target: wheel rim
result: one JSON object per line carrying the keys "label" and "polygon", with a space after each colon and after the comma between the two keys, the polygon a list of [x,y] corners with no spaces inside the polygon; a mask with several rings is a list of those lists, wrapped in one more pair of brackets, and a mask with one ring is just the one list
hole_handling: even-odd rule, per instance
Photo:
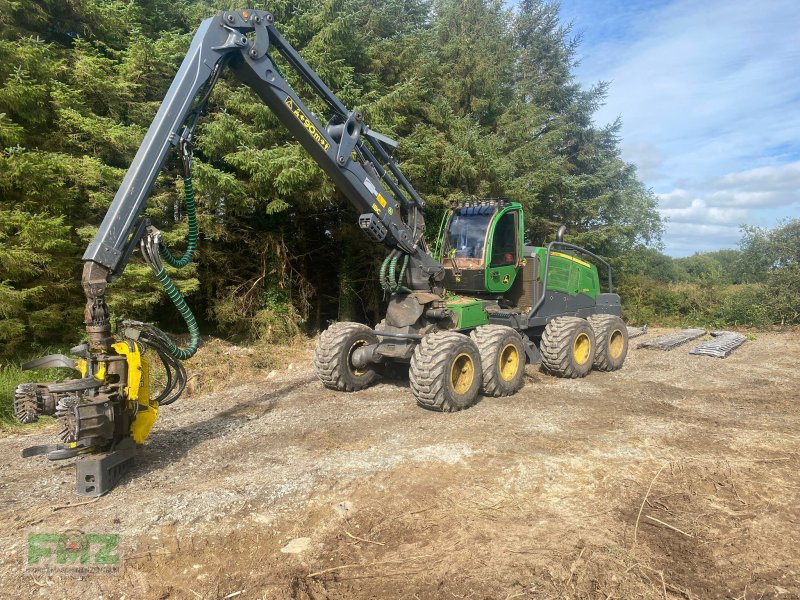
{"label": "wheel rim", "polygon": [[622,354],[624,347],[624,337],[621,331],[617,330],[614,330],[611,335],[609,339],[609,353],[611,357],[615,359],[619,358]]}
{"label": "wheel rim", "polygon": [[512,381],[518,372],[519,366],[519,352],[514,344],[509,344],[504,347],[500,354],[498,367],[500,374],[503,380],[508,381]]}
{"label": "wheel rim", "polygon": [[456,357],[451,366],[451,372],[450,374],[452,387],[456,394],[462,395],[466,393],[472,386],[474,379],[474,363],[472,357],[466,353],[461,353]]}
{"label": "wheel rim", "polygon": [[582,332],[577,335],[573,344],[573,358],[577,364],[582,365],[587,362],[591,349],[591,341],[587,333]]}
{"label": "wheel rim", "polygon": [[352,361],[352,357],[355,350],[359,347],[367,345],[369,343],[365,340],[356,340],[351,346],[348,352],[348,356],[347,360],[348,366],[350,370],[355,376],[360,377],[364,375],[367,371],[367,368],[359,369],[355,367]]}

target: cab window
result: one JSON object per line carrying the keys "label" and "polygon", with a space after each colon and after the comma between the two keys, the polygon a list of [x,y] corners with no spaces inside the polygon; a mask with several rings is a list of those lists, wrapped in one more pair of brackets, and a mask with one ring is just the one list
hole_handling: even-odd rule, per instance
{"label": "cab window", "polygon": [[450,222],[447,241],[447,248],[453,250],[456,258],[475,259],[483,259],[484,251],[484,243],[488,227],[493,215],[493,208],[480,206],[478,207],[464,207],[455,211]]}
{"label": "cab window", "polygon": [[518,251],[517,234],[517,215],[516,211],[512,211],[505,214],[499,219],[495,228],[492,244],[490,266],[503,266],[516,264],[518,259],[517,255]]}

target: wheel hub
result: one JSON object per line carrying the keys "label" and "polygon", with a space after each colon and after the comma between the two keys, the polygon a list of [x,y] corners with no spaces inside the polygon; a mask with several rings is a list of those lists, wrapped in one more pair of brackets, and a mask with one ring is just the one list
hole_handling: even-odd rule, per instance
{"label": "wheel hub", "polygon": [[474,368],[474,363],[471,356],[466,353],[461,353],[456,357],[451,366],[451,382],[453,389],[457,394],[462,395],[466,393],[471,387],[474,380],[475,369]]}
{"label": "wheel hub", "polygon": [[609,338],[609,348],[608,346],[609,354],[615,359],[620,357],[623,351],[624,347],[624,337],[621,331],[615,329],[611,334]]}
{"label": "wheel hub", "polygon": [[368,345],[367,340],[356,340],[352,345],[348,353],[348,363],[353,374],[358,377],[363,376],[367,371],[366,364],[357,364],[360,362],[354,359],[354,354],[358,348]]}
{"label": "wheel hub", "polygon": [[586,333],[581,332],[575,339],[573,346],[573,358],[577,364],[582,365],[586,363],[589,357],[591,349],[591,341],[589,337]]}
{"label": "wheel hub", "polygon": [[509,344],[504,347],[500,354],[499,361],[499,372],[504,381],[512,381],[518,372],[520,362],[519,359],[519,352],[514,344]]}

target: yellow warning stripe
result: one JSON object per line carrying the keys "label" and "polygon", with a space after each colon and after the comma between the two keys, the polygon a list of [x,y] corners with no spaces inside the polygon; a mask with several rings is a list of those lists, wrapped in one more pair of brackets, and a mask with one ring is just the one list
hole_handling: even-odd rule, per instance
{"label": "yellow warning stripe", "polygon": [[551,256],[555,256],[566,259],[579,264],[586,267],[591,267],[591,264],[577,258],[573,256],[557,252],[551,252]]}

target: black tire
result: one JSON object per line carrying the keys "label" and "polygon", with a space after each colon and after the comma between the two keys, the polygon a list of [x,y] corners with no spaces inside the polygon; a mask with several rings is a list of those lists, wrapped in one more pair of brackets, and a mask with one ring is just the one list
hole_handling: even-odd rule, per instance
{"label": "black tire", "polygon": [[348,322],[340,322],[332,325],[320,335],[315,350],[314,365],[319,378],[326,388],[350,392],[363,389],[374,383],[378,376],[373,364],[361,369],[356,369],[351,362],[352,353],[358,347],[378,343],[377,337],[369,327],[360,323]]}
{"label": "black tire", "polygon": [[584,377],[591,371],[594,360],[596,345],[594,331],[587,320],[577,317],[564,316],[555,318],[548,323],[542,337],[540,347],[543,368],[549,373],[562,378],[573,378]]}
{"label": "black tire", "polygon": [[593,367],[600,371],[614,371],[620,369],[623,365],[628,351],[629,343],[627,327],[621,318],[615,315],[600,314],[589,316],[588,321],[594,330],[596,342],[596,349]]}
{"label": "black tire", "polygon": [[477,345],[468,335],[446,331],[427,334],[416,347],[410,363],[409,376],[410,386],[419,405],[427,409],[445,412],[459,411],[468,408],[477,402],[481,386],[482,376],[481,358]]}
{"label": "black tire", "polygon": [[517,331],[510,327],[499,325],[484,325],[473,330],[470,335],[477,345],[481,358],[483,378],[482,393],[487,396],[499,397],[513,395],[523,386],[526,357],[521,336]]}

